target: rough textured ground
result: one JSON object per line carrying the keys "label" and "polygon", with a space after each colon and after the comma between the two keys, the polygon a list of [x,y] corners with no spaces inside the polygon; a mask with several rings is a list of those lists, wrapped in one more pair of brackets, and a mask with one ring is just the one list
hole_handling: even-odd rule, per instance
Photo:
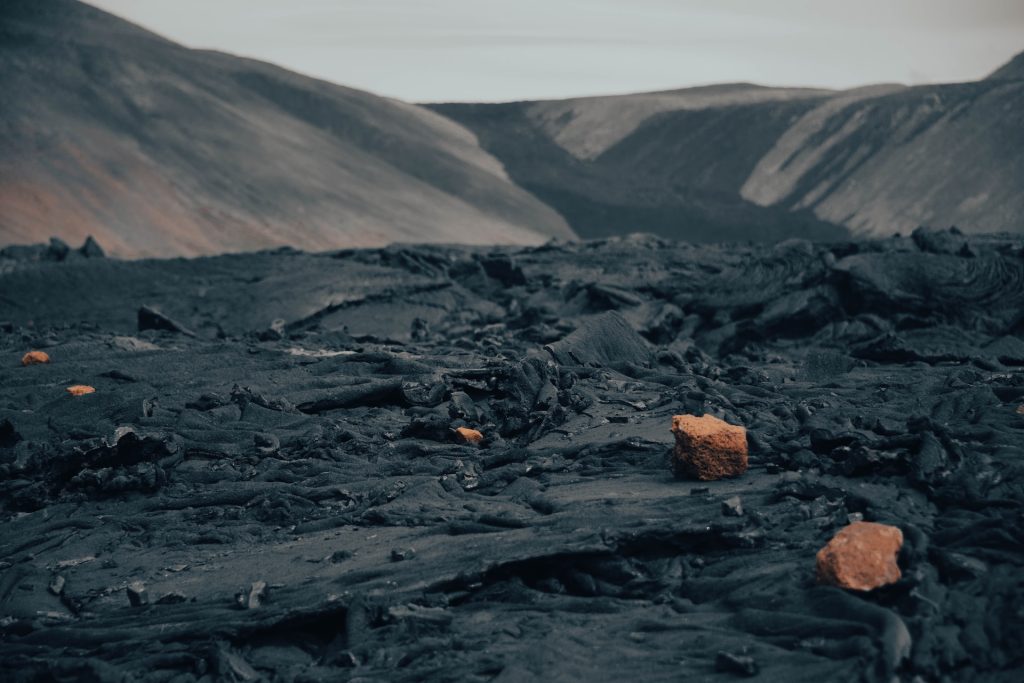
{"label": "rough textured ground", "polygon": [[[1019,681],[1024,670],[1024,407],[1024,241],[920,232],[909,238],[864,244],[788,242],[773,248],[697,247],[645,237],[511,251],[400,247],[319,255],[287,251],[192,260],[127,262],[75,257],[59,263],[9,259],[0,266],[0,596],[0,678],[7,680],[384,680],[726,680],[752,674],[765,681]],[[838,530],[856,518],[899,526],[905,538],[899,583],[865,595],[815,585],[815,554]],[[674,480],[669,467],[671,415],[711,413],[748,429],[751,468],[739,479],[714,482]],[[462,425],[485,434],[481,447],[458,444],[451,430]],[[32,348],[47,351],[51,364],[20,367],[21,355]],[[65,387],[90,384],[97,392],[72,398]],[[739,495],[743,513],[722,502]]]}

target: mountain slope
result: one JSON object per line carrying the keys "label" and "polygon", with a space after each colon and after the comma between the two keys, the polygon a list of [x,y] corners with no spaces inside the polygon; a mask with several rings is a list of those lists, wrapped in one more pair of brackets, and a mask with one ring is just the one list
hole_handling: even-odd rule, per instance
{"label": "mountain slope", "polygon": [[37,241],[53,234],[75,244],[91,233],[112,253],[126,257],[206,254],[287,245],[309,249],[378,245],[394,241],[538,244],[551,236],[570,238],[574,235],[558,214],[510,182],[500,162],[479,148],[473,133],[427,109],[311,79],[262,63],[211,52],[188,50],[89,6],[70,0],[9,0],[0,7],[0,179],[0,244]]}
{"label": "mountain slope", "polygon": [[667,91],[610,96],[589,97],[530,103],[526,108],[527,117],[536,123],[560,145],[575,156],[585,159],[593,159],[630,134],[644,121],[662,112],[703,110],[748,104],[815,98],[830,92],[826,90],[799,88],[771,88],[744,83],[732,83]]}
{"label": "mountain slope", "polygon": [[503,161],[513,180],[561,212],[580,237],[595,238],[641,231],[667,237],[701,242],[746,240],[773,241],[794,237],[837,239],[847,236],[846,229],[821,220],[810,213],[760,206],[739,196],[740,185],[784,128],[813,107],[824,95],[811,91],[781,91],[773,98],[771,89],[740,84],[710,94],[706,88],[670,93],[544,103],[470,104],[437,104],[434,109],[475,130],[483,146]]}
{"label": "mountain slope", "polygon": [[503,161],[514,180],[559,210],[581,236],[587,237],[643,230],[697,241],[745,238],[772,240],[797,235],[831,238],[847,230],[860,235],[883,235],[911,230],[922,224],[955,225],[968,232],[1024,231],[1024,58],[1022,54],[986,79],[973,83],[915,87],[881,85],[847,91],[772,88],[735,84],[660,93],[493,105],[436,104],[432,107],[477,132],[483,146]]}
{"label": "mountain slope", "polygon": [[920,225],[956,225],[968,232],[1024,231],[1024,80],[986,80],[973,83],[920,87],[853,102],[830,102],[796,121],[762,159],[740,190],[743,197],[758,204],[812,210],[823,219],[844,224],[861,234],[877,235],[910,231]]}
{"label": "mountain slope", "polygon": [[1021,52],[1012,58],[1005,64],[996,70],[986,78],[990,80],[1019,80],[1024,79],[1024,52]]}

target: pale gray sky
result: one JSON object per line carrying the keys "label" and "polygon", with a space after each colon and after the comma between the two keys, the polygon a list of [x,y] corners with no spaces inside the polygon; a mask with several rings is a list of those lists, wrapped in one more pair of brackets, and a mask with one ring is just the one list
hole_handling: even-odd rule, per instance
{"label": "pale gray sky", "polygon": [[573,0],[89,0],[93,4],[191,47],[210,48],[261,59],[327,80],[413,101],[493,101],[643,91],[731,81],[841,88],[880,82],[926,83],[971,80],[982,77],[1024,48],[1024,0]]}

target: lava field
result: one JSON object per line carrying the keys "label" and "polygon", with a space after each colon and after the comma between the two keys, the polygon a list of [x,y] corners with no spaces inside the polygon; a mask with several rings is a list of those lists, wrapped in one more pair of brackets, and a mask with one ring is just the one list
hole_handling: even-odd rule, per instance
{"label": "lava field", "polygon": [[[50,247],[6,252],[0,264],[0,678],[11,681],[730,681],[1021,681],[1024,665],[1024,239],[921,229],[909,236],[867,242],[694,245],[642,236],[528,248],[394,247],[318,254],[284,250],[193,259],[122,261]],[[901,532],[898,579],[874,590],[847,590],[819,581],[815,555],[841,530],[860,520],[894,526]],[[672,472],[675,415],[710,415],[746,429],[750,468],[740,476],[703,482]],[[44,352],[49,362],[21,362],[30,351]]]}

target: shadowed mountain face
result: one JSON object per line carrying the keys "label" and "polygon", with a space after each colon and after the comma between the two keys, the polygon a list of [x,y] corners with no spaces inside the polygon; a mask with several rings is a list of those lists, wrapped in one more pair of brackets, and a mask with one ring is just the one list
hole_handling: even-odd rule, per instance
{"label": "shadowed mountain face", "polygon": [[503,161],[513,179],[560,211],[581,236],[594,237],[640,230],[690,240],[765,239],[793,236],[833,238],[849,230],[856,235],[873,236],[911,230],[921,224],[956,225],[969,232],[1024,231],[1024,54],[977,83],[914,87],[883,85],[840,92],[733,84],[658,93],[505,104],[437,104],[433,108],[476,131],[485,147]]}
{"label": "shadowed mountain face", "polygon": [[1024,52],[1021,52],[1004,65],[992,73],[987,80],[1019,80],[1024,79]]}
{"label": "shadowed mountain face", "polygon": [[300,76],[273,66],[218,53],[189,50],[86,5],[70,0],[9,0],[0,7],[0,191],[0,244],[34,242],[54,234],[76,244],[92,233],[108,250],[119,256],[192,255],[256,249],[285,244],[312,250],[403,241],[528,244],[574,235],[558,214],[508,180],[501,163],[481,149],[470,131],[426,109]]}

